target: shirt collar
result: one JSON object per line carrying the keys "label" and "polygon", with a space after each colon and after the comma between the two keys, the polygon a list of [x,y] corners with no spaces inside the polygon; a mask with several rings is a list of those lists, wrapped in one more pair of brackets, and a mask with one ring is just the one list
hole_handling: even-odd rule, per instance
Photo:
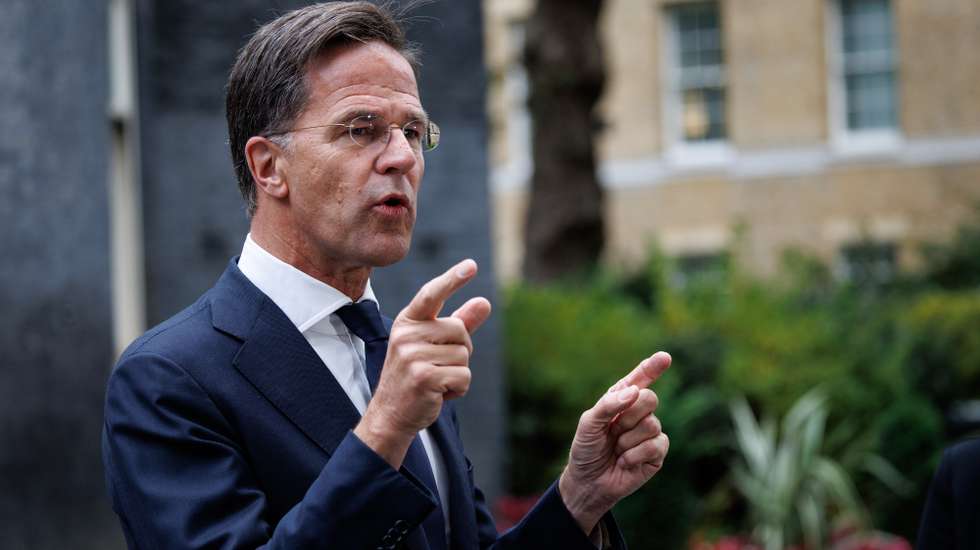
{"label": "shirt collar", "polygon": [[[242,252],[237,266],[248,279],[280,308],[301,333],[312,327],[338,309],[353,302],[350,298],[335,288],[314,278],[274,256],[256,243],[249,233],[246,237]],[[363,295],[357,302],[368,300],[378,303],[368,279]]]}

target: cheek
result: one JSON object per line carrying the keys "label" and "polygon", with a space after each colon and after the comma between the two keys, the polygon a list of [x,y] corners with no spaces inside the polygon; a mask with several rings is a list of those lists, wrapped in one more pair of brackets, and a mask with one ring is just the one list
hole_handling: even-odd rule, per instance
{"label": "cheek", "polygon": [[351,174],[346,171],[342,163],[328,162],[314,163],[307,167],[307,172],[302,174],[301,185],[302,190],[300,198],[307,203],[301,206],[307,209],[330,209],[341,207],[350,202],[356,192],[356,187],[352,182]]}

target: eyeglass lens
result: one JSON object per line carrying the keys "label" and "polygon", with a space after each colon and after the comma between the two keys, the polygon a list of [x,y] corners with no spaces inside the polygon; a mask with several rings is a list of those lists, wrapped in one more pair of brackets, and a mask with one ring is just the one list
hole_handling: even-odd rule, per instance
{"label": "eyeglass lens", "polygon": [[[352,119],[348,126],[350,137],[358,145],[365,147],[377,142],[387,143],[392,127],[384,118],[376,115],[364,115]],[[438,127],[435,123],[418,120],[414,120],[407,123],[400,128],[405,138],[413,149],[419,151],[430,151],[438,145],[440,132]]]}

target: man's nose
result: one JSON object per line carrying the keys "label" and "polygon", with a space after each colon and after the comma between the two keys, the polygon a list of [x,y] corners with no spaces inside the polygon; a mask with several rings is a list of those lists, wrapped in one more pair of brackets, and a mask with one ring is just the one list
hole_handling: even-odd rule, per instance
{"label": "man's nose", "polygon": [[386,173],[393,170],[402,173],[411,170],[418,161],[417,153],[410,143],[401,128],[395,125],[391,125],[388,129],[388,138],[378,159],[378,171],[382,173]]}

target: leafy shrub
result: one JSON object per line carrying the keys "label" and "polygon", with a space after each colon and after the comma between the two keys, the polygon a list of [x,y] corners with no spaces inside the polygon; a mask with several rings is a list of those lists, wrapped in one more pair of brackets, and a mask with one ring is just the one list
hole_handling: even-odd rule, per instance
{"label": "leafy shrub", "polygon": [[[560,473],[580,412],[591,406],[608,387],[655,350],[664,349],[674,356],[674,365],[654,387],[662,399],[658,415],[672,441],[666,466],[652,482],[616,507],[627,539],[637,547],[683,548],[692,534],[731,532],[746,517],[746,502],[733,491],[727,455],[735,440],[724,403],[743,395],[761,415],[784,416],[800,396],[819,386],[827,395],[826,453],[840,464],[868,505],[875,526],[914,539],[918,515],[939,451],[948,443],[943,414],[955,400],[980,397],[980,291],[977,274],[959,274],[980,256],[980,231],[963,231],[954,243],[929,252],[936,261],[926,271],[889,283],[859,286],[835,280],[825,265],[800,253],[786,253],[782,271],[771,280],[760,281],[741,272],[733,260],[722,261],[703,276],[678,278],[673,263],[654,251],[644,269],[631,275],[598,274],[586,284],[536,287],[518,285],[506,290],[504,307],[505,351],[510,409],[511,492],[518,495],[538,493]],[[896,478],[887,483],[881,467],[864,457],[877,454],[902,472],[909,483],[904,489]]]}

